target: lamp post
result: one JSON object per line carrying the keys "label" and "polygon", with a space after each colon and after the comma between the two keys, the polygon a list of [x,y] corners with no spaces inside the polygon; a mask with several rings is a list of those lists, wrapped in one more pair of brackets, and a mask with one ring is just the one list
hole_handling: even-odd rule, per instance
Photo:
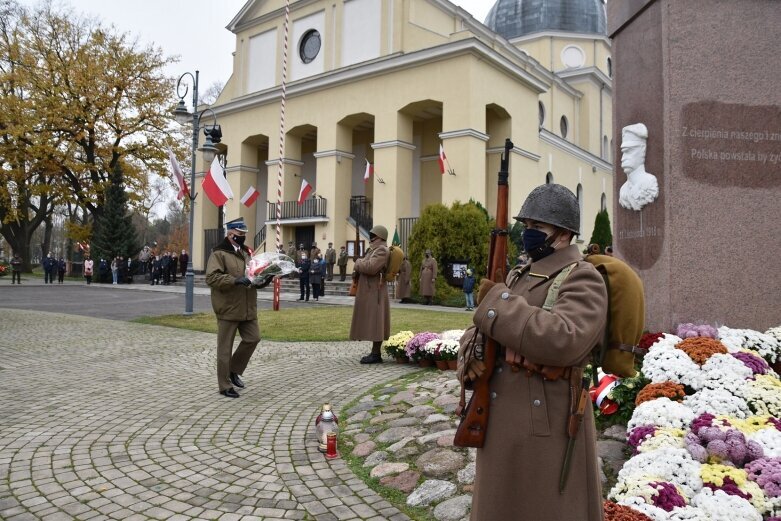
{"label": "lamp post", "polygon": [[[185,298],[185,315],[191,315],[193,311],[194,281],[193,260],[193,247],[195,204],[196,193],[195,188],[195,172],[196,150],[200,150],[203,155],[204,162],[210,165],[219,150],[215,144],[220,142],[222,134],[220,127],[216,121],[216,115],[209,107],[198,114],[198,89],[199,71],[196,70],[194,75],[189,72],[184,73],[177,81],[176,92],[180,99],[173,113],[177,122],[183,125],[191,121],[192,125],[192,140],[191,163],[190,190],[189,240],[188,247],[189,251],[187,268],[185,278],[186,285]],[[214,118],[213,125],[203,127],[205,136],[205,143],[202,148],[198,149],[198,138],[199,128],[201,118],[208,110]],[[184,92],[180,94],[182,83],[186,76],[190,77],[193,83],[193,110],[192,114],[186,108],[184,100],[189,87],[184,83]]]}

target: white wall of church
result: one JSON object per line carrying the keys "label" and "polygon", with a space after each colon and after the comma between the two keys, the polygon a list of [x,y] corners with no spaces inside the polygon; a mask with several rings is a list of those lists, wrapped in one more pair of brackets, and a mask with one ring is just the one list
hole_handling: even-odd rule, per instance
{"label": "white wall of church", "polygon": [[[324,72],[324,49],[329,40],[325,35],[325,11],[320,11],[294,21],[292,25],[292,34],[290,42],[290,60],[291,68],[289,72],[291,81],[307,77]],[[303,36],[311,30],[317,30],[320,35],[321,47],[316,57],[310,63],[304,63],[301,58],[300,47]]]}
{"label": "white wall of church", "polygon": [[277,29],[273,29],[257,35],[250,38],[249,43],[248,62],[245,66],[247,81],[247,86],[246,91],[249,93],[258,91],[273,87],[276,83],[277,39]]}
{"label": "white wall of church", "polygon": [[381,47],[381,10],[382,4],[381,0],[349,0],[344,3],[343,14],[342,47],[341,52],[342,66],[346,66],[375,58],[380,55]]}

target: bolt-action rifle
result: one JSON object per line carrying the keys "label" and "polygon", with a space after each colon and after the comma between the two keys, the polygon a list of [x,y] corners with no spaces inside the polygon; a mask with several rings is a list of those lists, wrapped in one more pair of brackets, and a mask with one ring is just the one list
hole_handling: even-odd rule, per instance
{"label": "bolt-action rifle", "polygon": [[[483,447],[488,423],[490,400],[489,383],[494,370],[498,345],[493,339],[485,337],[482,349],[475,349],[475,357],[484,363],[486,369],[481,376],[472,383],[473,393],[468,405],[460,411],[461,420],[454,439],[454,445],[461,447]],[[489,253],[488,274],[492,281],[503,284],[506,279],[508,227],[508,181],[509,155],[514,146],[510,139],[506,139],[498,177],[498,185],[495,229],[491,232]]]}

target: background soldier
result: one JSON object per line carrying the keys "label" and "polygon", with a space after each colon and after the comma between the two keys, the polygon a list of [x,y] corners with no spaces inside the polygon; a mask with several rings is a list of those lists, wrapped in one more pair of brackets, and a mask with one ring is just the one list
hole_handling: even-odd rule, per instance
{"label": "background soldier", "polygon": [[337,262],[339,269],[340,281],[346,281],[346,270],[348,259],[348,255],[345,246],[341,246]]}
{"label": "background soldier", "polygon": [[435,285],[437,274],[437,262],[432,256],[431,250],[427,249],[425,252],[425,258],[421,266],[420,277],[420,292],[424,299],[424,305],[431,305],[433,301],[433,297],[435,293]]}
{"label": "background soldier", "polygon": [[309,253],[309,257],[310,261],[314,261],[321,252],[316,242],[312,242],[311,249]]}
{"label": "background soldier", "polygon": [[21,286],[21,280],[22,260],[18,253],[15,253],[10,263],[12,270],[12,285],[15,281]]}
{"label": "background soldier", "polygon": [[293,244],[293,241],[289,241],[288,244],[287,252],[286,253],[288,257],[290,257],[294,262],[296,259],[296,250]]}
{"label": "background soldier", "polygon": [[334,266],[336,262],[336,252],[333,247],[333,243],[329,242],[328,247],[325,253],[325,260],[327,264],[327,281],[333,280],[333,276]]}
{"label": "background soldier", "polygon": [[410,301],[411,293],[411,264],[406,256],[405,256],[397,276],[396,287],[396,298],[400,299],[400,303],[406,303]]}

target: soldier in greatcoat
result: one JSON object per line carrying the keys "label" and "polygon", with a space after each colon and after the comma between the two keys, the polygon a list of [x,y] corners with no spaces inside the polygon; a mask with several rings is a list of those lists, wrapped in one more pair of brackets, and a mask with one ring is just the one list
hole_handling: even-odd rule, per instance
{"label": "soldier in greatcoat", "polygon": [[405,255],[397,275],[396,286],[396,297],[402,303],[408,302],[411,296],[411,264]]}
{"label": "soldier in greatcoat", "polygon": [[333,243],[329,242],[328,247],[325,253],[325,259],[327,270],[327,281],[333,280],[333,276],[334,266],[336,262],[336,251],[333,247]]}
{"label": "soldier in greatcoat", "polygon": [[356,261],[354,277],[358,277],[357,291],[354,304],[350,335],[350,340],[367,340],[372,342],[372,348],[371,353],[361,358],[360,363],[365,364],[382,363],[381,348],[382,342],[388,339],[390,332],[390,307],[386,284],[384,278],[384,273],[389,255],[387,243],[388,230],[383,226],[377,225],[370,230],[370,247],[364,256]]}
{"label": "soldier in greatcoat", "polygon": [[425,258],[421,266],[420,275],[420,292],[423,297],[426,305],[431,305],[432,303],[435,292],[435,283],[437,275],[437,262],[432,256],[431,250],[427,249],[425,252]]}
{"label": "soldier in greatcoat", "polygon": [[[529,195],[516,219],[526,224],[522,242],[531,259],[530,267],[518,266],[509,273],[505,283],[494,283],[488,278],[481,282],[473,323],[481,335],[493,338],[499,345],[495,369],[490,381],[491,400],[484,446],[477,450],[476,470],[471,517],[474,521],[500,520],[505,521],[602,521],[603,511],[591,401],[587,400],[583,422],[575,440],[564,489],[560,492],[560,477],[569,440],[567,429],[571,408],[571,385],[580,395],[582,384],[577,384],[582,368],[589,362],[591,351],[603,338],[607,309],[607,296],[604,282],[594,266],[582,260],[578,247],[569,243],[579,231],[579,206],[574,194],[561,185],[549,184],[535,188]],[[475,330],[471,328],[464,334],[459,360],[459,379],[473,381],[485,366],[465,349]],[[558,295],[549,311],[542,308],[554,279],[564,268],[569,270],[559,288]]]}
{"label": "soldier in greatcoat", "polygon": [[344,282],[346,278],[346,271],[348,260],[348,255],[346,251],[345,246],[341,246],[337,262],[338,268],[339,266],[340,281]]}

